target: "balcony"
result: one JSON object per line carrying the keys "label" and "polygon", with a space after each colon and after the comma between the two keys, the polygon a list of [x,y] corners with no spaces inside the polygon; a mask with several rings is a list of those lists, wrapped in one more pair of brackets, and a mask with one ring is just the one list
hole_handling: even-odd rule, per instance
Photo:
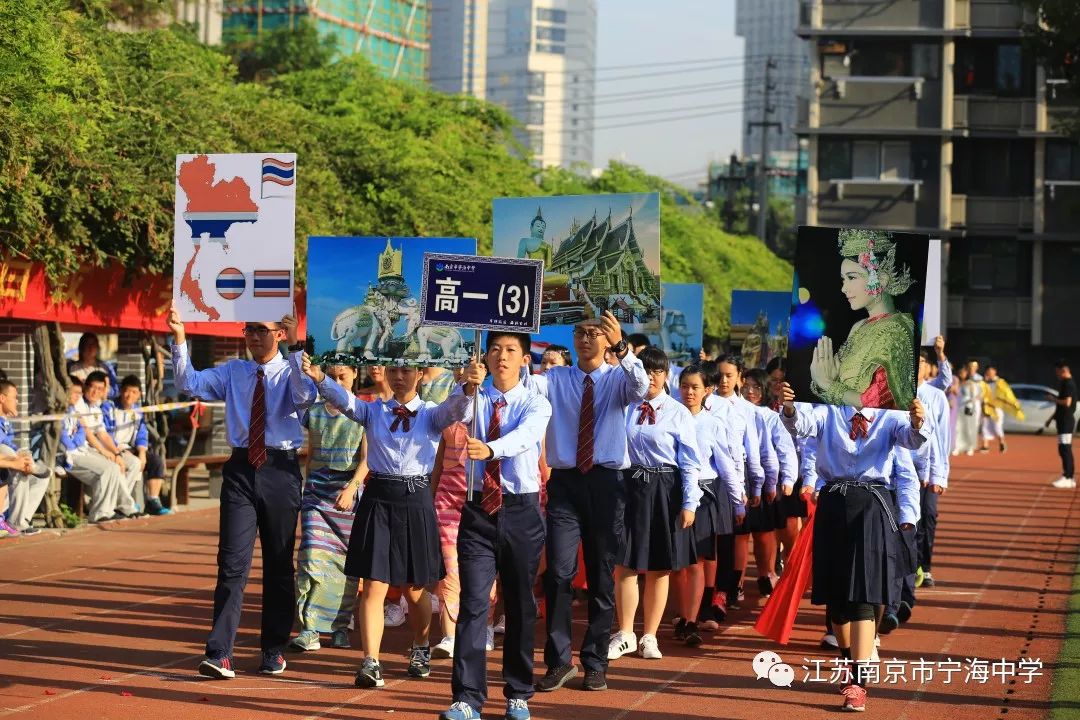
{"label": "balcony", "polygon": [[1064,234],[1075,235],[1080,234],[1080,180],[1061,181],[1047,180],[1045,184],[1045,232],[1053,234]]}
{"label": "balcony", "polygon": [[1014,131],[1034,131],[1036,126],[1036,103],[1035,99],[1017,98],[1004,98],[992,96],[960,95],[954,97],[954,125],[955,129]]}
{"label": "balcony", "polygon": [[937,226],[937,194],[924,191],[920,180],[895,180],[861,179],[828,180],[818,183],[816,202],[818,214],[817,222],[821,225],[866,225],[878,227],[907,228]]}
{"label": "balcony", "polygon": [[950,295],[948,299],[947,312],[947,326],[952,328],[973,329],[1006,329],[1025,330],[1031,328],[1031,297],[987,297]]}
{"label": "balcony", "polygon": [[1046,93],[1048,130],[1055,132],[1059,131],[1063,123],[1074,122],[1080,115],[1080,95],[1070,88],[1066,80],[1058,79],[1049,79],[1047,83]]}
{"label": "balcony", "polygon": [[997,230],[1006,231],[1029,230],[1033,227],[1034,199],[1030,197],[1010,197],[972,196],[953,194],[951,201],[951,223],[953,227],[989,231]]}
{"label": "balcony", "polygon": [[821,11],[821,28],[832,30],[917,30],[921,29],[940,30],[943,25],[943,0],[819,0],[809,0],[801,4],[800,22],[804,29],[813,27],[814,9],[819,7]]}
{"label": "balcony", "polygon": [[1034,20],[1015,0],[956,0],[955,13],[955,25],[959,28],[969,28],[973,30],[1004,31],[1017,31],[1027,22]]}
{"label": "balcony", "polygon": [[940,82],[928,82],[919,77],[876,76],[872,77],[848,76],[827,79],[820,92],[820,127],[882,130],[886,129],[907,130],[918,128],[941,128]]}

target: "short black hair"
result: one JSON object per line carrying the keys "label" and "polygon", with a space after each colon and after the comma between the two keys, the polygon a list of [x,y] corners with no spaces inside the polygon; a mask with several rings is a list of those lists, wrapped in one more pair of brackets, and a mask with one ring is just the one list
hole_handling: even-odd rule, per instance
{"label": "short black hair", "polygon": [[85,347],[92,342],[100,347],[100,343],[96,334],[92,332],[86,332],[80,336],[78,344],[78,352],[81,354]]}
{"label": "short black hair", "polygon": [[82,388],[83,386],[83,381],[78,378],[79,377],[73,376],[69,376],[69,381],[72,386]]}
{"label": "short black hair", "polygon": [[108,383],[108,379],[105,372],[98,370],[88,374],[83,384],[85,386],[100,382],[106,386]]}
{"label": "short black hair", "polygon": [[682,378],[691,375],[696,375],[701,376],[702,384],[707,387],[712,386],[716,383],[710,382],[710,373],[715,373],[715,368],[710,369],[706,366],[711,365],[716,365],[710,361],[694,361],[684,367],[680,375],[680,383]]}
{"label": "short black hair", "polygon": [[772,405],[772,394],[768,380],[768,376],[764,370],[757,368],[752,368],[743,373],[743,381],[750,380],[757,384],[761,390],[761,405],[766,407]]}
{"label": "short black hair", "polygon": [[648,337],[642,333],[633,333],[626,338],[627,343],[632,347],[648,346],[651,344]]}
{"label": "short black hair", "polygon": [[6,378],[0,379],[0,394],[5,394],[9,388],[17,388],[16,384]]}
{"label": "short black hair", "polygon": [[778,370],[787,374],[788,365],[786,359],[778,356],[771,359],[766,366],[765,371],[769,375]]}
{"label": "short black hair", "polygon": [[1068,362],[1064,358],[1060,358],[1054,362],[1054,369],[1065,369],[1069,368]]}
{"label": "short black hair", "polygon": [[720,364],[730,364],[736,367],[741,373],[743,366],[738,357],[730,353],[726,353],[719,356],[715,361],[718,370]]}
{"label": "short black hair", "polygon": [[136,375],[126,375],[121,381],[120,386],[121,390],[127,387],[135,387],[140,389],[140,392],[142,387],[142,383]]}
{"label": "short black hair", "polygon": [[493,343],[498,339],[507,337],[517,340],[524,356],[530,354],[532,341],[530,334],[499,330],[493,330],[488,332],[485,350],[489,351]]}
{"label": "short black hair", "polygon": [[670,362],[665,352],[659,348],[652,346],[648,346],[637,356],[646,371],[664,371],[666,372],[670,370]]}
{"label": "short black hair", "polygon": [[920,349],[920,358],[932,366],[934,363],[934,359],[935,352],[932,348],[924,347]]}

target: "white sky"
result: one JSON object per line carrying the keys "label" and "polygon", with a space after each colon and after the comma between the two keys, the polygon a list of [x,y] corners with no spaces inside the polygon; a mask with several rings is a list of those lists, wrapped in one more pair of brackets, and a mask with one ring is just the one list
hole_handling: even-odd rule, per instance
{"label": "white sky", "polygon": [[[706,165],[709,160],[724,160],[741,146],[742,58],[744,41],[734,35],[735,0],[599,0],[594,165],[605,168],[610,158],[637,164],[652,174],[662,176],[691,187],[704,178]],[[636,93],[705,84],[722,86],[671,91],[671,96],[636,100]],[[605,130],[610,125],[674,118],[689,115],[705,116]],[[674,62],[705,59],[716,61],[694,65],[670,65]],[[605,70],[610,67],[654,63],[654,67]],[[650,77],[628,76],[672,72]]]}

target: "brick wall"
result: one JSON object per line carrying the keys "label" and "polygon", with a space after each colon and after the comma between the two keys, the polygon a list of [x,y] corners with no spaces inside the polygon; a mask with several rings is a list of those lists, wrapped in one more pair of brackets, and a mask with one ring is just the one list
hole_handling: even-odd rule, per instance
{"label": "brick wall", "polygon": [[[33,324],[25,321],[0,319],[0,369],[3,369],[9,379],[17,385],[19,399],[19,414],[24,416],[30,414],[32,399],[34,364],[35,360],[32,338]],[[20,446],[29,446],[29,425],[19,422],[15,427],[17,434],[17,441]]]}
{"label": "brick wall", "polygon": [[128,331],[120,330],[118,334],[117,353],[116,357],[117,363],[117,379],[122,380],[125,376],[134,375],[139,378],[140,384],[145,393],[146,380],[145,365],[142,354],[140,333],[136,331]]}

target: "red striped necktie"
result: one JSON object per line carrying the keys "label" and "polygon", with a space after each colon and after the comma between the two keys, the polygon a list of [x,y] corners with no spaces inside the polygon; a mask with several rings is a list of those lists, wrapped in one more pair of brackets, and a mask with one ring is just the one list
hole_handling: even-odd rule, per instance
{"label": "red striped necktie", "polygon": [[258,368],[256,375],[249,421],[248,438],[248,461],[254,468],[259,469],[265,462],[267,458],[265,439],[265,423],[266,413],[264,369]]}
{"label": "red striped necktie", "polygon": [[[485,464],[481,505],[484,511],[493,516],[502,507],[501,470],[500,459],[492,459]],[[493,404],[493,409],[486,438],[489,443],[501,437],[501,408],[506,406],[505,398],[501,398]]]}
{"label": "red striped necktie", "polygon": [[403,432],[408,433],[411,428],[410,419],[416,417],[417,411],[409,409],[403,405],[399,405],[394,408],[392,412],[396,416],[390,427],[391,432],[397,431],[401,427]]}
{"label": "red striped necktie", "polygon": [[638,425],[643,425],[646,421],[651,425],[655,425],[656,421],[656,412],[652,405],[646,400],[639,408],[639,416],[637,422]]}
{"label": "red striped necktie", "polygon": [[581,473],[586,474],[591,470],[594,464],[594,426],[595,422],[594,413],[593,388],[594,384],[591,376],[585,375],[579,420],[576,462],[577,467]]}
{"label": "red striped necktie", "polygon": [[856,440],[860,438],[864,439],[868,439],[868,431],[870,419],[865,416],[860,412],[856,412],[851,419],[851,427],[850,436],[851,440]]}

